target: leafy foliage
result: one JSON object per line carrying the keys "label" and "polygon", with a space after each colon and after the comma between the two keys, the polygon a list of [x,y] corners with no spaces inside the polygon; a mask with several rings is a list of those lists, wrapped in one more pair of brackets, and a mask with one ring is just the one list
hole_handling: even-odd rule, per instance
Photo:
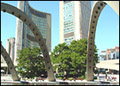
{"label": "leafy foliage", "polygon": [[[75,41],[75,40],[71,42],[71,43],[68,47],[66,43],[60,44],[57,46],[56,46],[51,55],[52,60],[53,64],[58,64],[60,65],[55,65],[54,67],[54,71],[56,67],[57,69],[58,67],[59,75],[64,75],[64,71],[66,71],[66,77],[76,77],[74,76],[78,77],[82,77],[82,78],[84,77],[85,78],[86,67],[87,51],[87,39],[81,39],[77,41]],[[94,52],[94,66],[98,60],[97,51],[96,47],[95,45]]]}
{"label": "leafy foliage", "polygon": [[17,68],[19,74],[23,77],[32,78],[41,76],[41,74],[45,74],[43,75],[48,76],[46,75],[47,73],[45,69],[44,61],[42,60],[44,60],[41,54],[43,53],[41,52],[40,48],[36,47],[33,48],[25,48],[20,51],[18,51],[18,57],[20,58],[17,59],[18,63]]}

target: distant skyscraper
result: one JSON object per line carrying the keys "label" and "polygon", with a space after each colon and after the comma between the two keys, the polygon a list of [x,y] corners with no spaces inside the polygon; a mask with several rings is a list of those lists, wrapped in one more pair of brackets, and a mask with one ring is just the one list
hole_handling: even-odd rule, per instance
{"label": "distant skyscraper", "polygon": [[60,11],[60,43],[64,43],[64,42],[68,44],[69,45],[71,41],[75,40],[84,39],[82,38],[87,38],[88,36],[89,23],[91,10],[91,1],[60,1],[60,9],[59,7]]}
{"label": "distant skyscraper", "polygon": [[12,61],[14,62],[15,49],[15,38],[9,38],[8,40],[7,38],[6,49],[7,52],[10,56]]}
{"label": "distant skyscraper", "polygon": [[[18,9],[22,10],[22,11],[30,17],[36,25],[41,33],[45,41],[49,52],[51,51],[51,14],[38,11],[34,9],[29,5],[28,1],[18,1]],[[17,18],[16,31],[15,50],[15,58],[19,57],[17,55],[17,51],[27,47],[31,47],[35,46],[39,47],[39,45],[36,41],[36,39],[35,39],[33,34],[31,30],[30,30],[26,24],[24,24],[21,20]]]}

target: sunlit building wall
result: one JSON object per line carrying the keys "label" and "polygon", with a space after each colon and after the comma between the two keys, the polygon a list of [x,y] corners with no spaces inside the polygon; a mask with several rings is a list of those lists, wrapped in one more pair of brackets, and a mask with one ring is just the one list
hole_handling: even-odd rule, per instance
{"label": "sunlit building wall", "polygon": [[15,53],[15,38],[9,38],[8,40],[7,38],[6,49],[7,53],[9,54],[12,61],[14,62],[14,59],[15,55],[14,57]]}
{"label": "sunlit building wall", "polygon": [[[18,1],[18,9],[22,10],[23,12],[29,16],[29,18],[31,18],[38,28],[38,29],[41,33],[45,41],[49,52],[51,51],[51,14],[43,12],[38,11],[34,9],[29,5],[28,1]],[[15,38],[16,36],[15,51],[15,58],[19,57],[17,55],[17,51],[27,47],[35,47],[33,46],[39,47],[38,43],[35,41],[37,41],[34,36],[32,32],[27,25],[23,23],[20,19],[17,18],[16,29],[16,34]],[[27,23],[27,20],[26,21]]]}
{"label": "sunlit building wall", "polygon": [[69,45],[71,41],[76,40],[87,38],[88,36],[89,23],[91,10],[91,1],[60,1],[60,7],[59,5],[60,13],[60,43],[64,43],[64,42],[68,44]]}
{"label": "sunlit building wall", "polygon": [[101,59],[99,60],[108,60],[119,59],[119,47],[117,46],[114,48],[105,50],[100,52],[99,56]]}

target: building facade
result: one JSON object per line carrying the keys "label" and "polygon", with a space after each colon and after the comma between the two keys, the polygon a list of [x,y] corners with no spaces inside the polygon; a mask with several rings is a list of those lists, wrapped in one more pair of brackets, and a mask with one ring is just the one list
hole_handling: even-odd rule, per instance
{"label": "building facade", "polygon": [[7,38],[6,49],[7,52],[10,56],[12,61],[14,62],[15,54],[15,38],[9,38],[8,40]]}
{"label": "building facade", "polygon": [[119,74],[119,48],[117,45],[116,47],[102,51],[100,52],[99,57],[99,61],[96,65],[96,66],[98,69],[98,71],[104,73],[102,74],[106,73],[107,70],[107,72],[113,74],[111,73],[116,74],[120,75]]}
{"label": "building facade", "polygon": [[114,59],[119,59],[119,47],[115,46],[117,47],[111,49],[107,49],[106,54],[106,58],[107,60]]}
{"label": "building facade", "polygon": [[106,60],[106,51],[101,51],[99,55],[100,59],[99,57],[99,60]]}
{"label": "building facade", "polygon": [[104,50],[106,51],[101,51],[101,54],[100,52],[99,56],[101,59],[99,60],[106,60],[119,59],[119,47],[116,46],[115,48]]}
{"label": "building facade", "polygon": [[[18,9],[22,10],[23,12],[31,18],[38,28],[42,35],[45,41],[49,52],[51,52],[51,14],[43,12],[38,11],[34,9],[29,5],[28,1],[18,1]],[[16,29],[16,34],[15,38],[16,36],[15,49],[15,58],[19,57],[17,55],[17,51],[27,47],[32,47],[36,46],[39,47],[39,44],[35,41],[37,41],[34,36],[32,32],[27,25],[24,24],[21,20],[17,18]]]}
{"label": "building facade", "polygon": [[[14,64],[15,60],[14,62],[15,58],[15,38],[9,38],[8,40],[7,38],[6,46],[6,50],[8,54],[9,54],[11,59],[14,65],[15,63]],[[1,56],[1,69],[3,69],[5,74],[10,74],[10,72],[8,68],[7,64],[2,55]],[[16,65],[15,64],[15,66],[16,66]]]}
{"label": "building facade", "polygon": [[60,7],[59,5],[60,13],[60,43],[67,43],[67,45],[69,45],[71,41],[76,40],[83,39],[88,37],[89,23],[90,19],[91,7],[91,1],[60,1]]}

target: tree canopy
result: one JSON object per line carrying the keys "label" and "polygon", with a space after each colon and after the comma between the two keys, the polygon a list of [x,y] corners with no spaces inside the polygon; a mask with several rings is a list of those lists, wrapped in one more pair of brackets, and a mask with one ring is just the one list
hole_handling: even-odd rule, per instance
{"label": "tree canopy", "polygon": [[18,73],[23,77],[32,78],[41,76],[41,74],[45,74],[43,75],[47,76],[47,73],[45,69],[45,65],[43,59],[44,61],[41,50],[39,49],[41,48],[36,47],[32,48],[28,47],[29,48],[25,48],[23,49],[18,51],[18,57],[20,58],[17,58],[18,63],[17,68]]}
{"label": "tree canopy", "polygon": [[[64,75],[69,78],[70,77],[75,77],[73,76],[85,78],[86,67],[87,53],[87,39],[79,39],[81,40],[73,41],[72,41],[70,45],[65,44],[67,43],[58,44],[58,46],[55,46],[55,48],[51,54],[51,58],[54,70],[55,72],[57,67],[58,69],[58,74],[59,76]],[[41,76],[41,74],[44,74],[44,76],[47,76],[47,72],[45,68],[45,62],[43,61],[44,59],[41,52],[40,48],[35,47],[33,48],[25,48],[20,51],[18,51],[18,56],[19,58],[17,59],[18,63],[17,68],[18,73],[23,77],[32,78]],[[98,58],[96,46],[94,48],[94,68],[98,60]]]}
{"label": "tree canopy", "polygon": [[[87,39],[81,39],[77,41],[75,41],[75,40],[71,42],[72,43],[68,46],[66,43],[60,44],[58,44],[58,47],[57,45],[51,54],[52,61],[54,65],[54,71],[57,67],[58,68],[59,74],[60,75],[64,75],[64,71],[66,71],[66,76],[68,77],[72,77],[76,76],[77,77],[81,77],[85,78],[86,67],[87,53]],[[94,66],[98,60],[98,58],[96,46],[95,45],[94,52]],[[59,64],[60,65],[55,65],[55,64]]]}

